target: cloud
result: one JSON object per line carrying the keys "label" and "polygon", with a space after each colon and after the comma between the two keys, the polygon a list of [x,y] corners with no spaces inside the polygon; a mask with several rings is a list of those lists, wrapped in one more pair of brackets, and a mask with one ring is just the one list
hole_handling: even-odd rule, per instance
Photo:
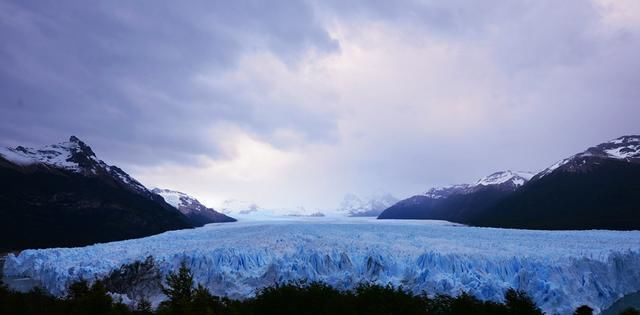
{"label": "cloud", "polygon": [[0,3],[0,36],[10,39],[0,46],[0,142],[13,145],[50,143],[74,133],[93,145],[99,155],[128,169],[145,183],[188,191],[214,205],[225,199],[252,200],[263,206],[315,209],[336,206],[347,191],[362,195],[389,192],[401,197],[426,190],[429,186],[471,181],[499,169],[537,170],[586,147],[623,134],[638,133],[640,62],[635,55],[640,48],[640,11],[634,1],[457,1],[345,1],[205,2],[189,6],[163,2],[143,3],[98,2],[95,6],[52,2],[34,6],[20,2]]}
{"label": "cloud", "polygon": [[[284,2],[264,3],[251,1],[217,2],[204,1],[198,5],[173,5],[168,2],[139,3],[99,2],[92,6],[70,2],[63,4],[52,1],[32,6],[22,2],[7,2],[2,4],[2,23],[0,31],[5,41],[0,48],[1,64],[0,77],[3,115],[2,134],[13,132],[26,123],[40,126],[41,132],[22,131],[20,141],[41,142],[73,132],[83,136],[92,142],[113,146],[113,157],[120,159],[119,151],[127,151],[130,159],[133,151],[138,163],[151,163],[164,159],[184,159],[193,154],[216,153],[202,136],[211,125],[222,120],[240,121],[253,118],[255,109],[233,101],[233,95],[220,94],[193,84],[192,79],[200,75],[204,69],[213,73],[233,67],[245,51],[266,50],[295,65],[300,55],[311,49],[321,52],[332,52],[339,47],[314,20],[310,7],[303,2]],[[276,127],[268,124],[265,129]]]}

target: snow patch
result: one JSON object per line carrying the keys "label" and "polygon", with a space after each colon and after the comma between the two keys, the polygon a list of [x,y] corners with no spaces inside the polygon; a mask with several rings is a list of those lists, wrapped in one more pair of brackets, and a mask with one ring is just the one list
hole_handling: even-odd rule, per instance
{"label": "snow patch", "polygon": [[506,171],[496,172],[477,181],[475,185],[476,186],[482,185],[483,186],[498,185],[503,184],[508,182],[512,182],[516,186],[520,186],[532,178],[534,174],[527,172],[516,172],[509,170]]}
{"label": "snow patch", "polygon": [[80,148],[78,144],[73,142],[64,142],[59,144],[49,145],[39,149],[27,148],[20,146],[13,148],[3,148],[0,152],[6,159],[20,165],[29,165],[39,163],[50,165],[56,167],[78,172],[80,168],[77,163],[68,160],[72,157],[72,150]]}
{"label": "snow patch", "polygon": [[612,149],[606,150],[605,151],[607,154],[613,158],[620,159],[624,159],[636,157],[640,157],[640,145],[627,145],[629,146],[620,147]]}
{"label": "snow patch", "polygon": [[189,203],[187,201],[191,199],[195,200],[195,199],[184,193],[167,189],[155,188],[151,191],[163,197],[165,201],[174,207],[178,209],[183,206],[185,206]]}

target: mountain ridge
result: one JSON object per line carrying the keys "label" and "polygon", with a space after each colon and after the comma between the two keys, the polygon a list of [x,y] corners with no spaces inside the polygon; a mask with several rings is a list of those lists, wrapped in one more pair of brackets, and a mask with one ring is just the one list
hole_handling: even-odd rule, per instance
{"label": "mountain ridge", "polygon": [[433,188],[421,195],[416,195],[400,201],[385,210],[379,215],[377,219],[424,219],[445,220],[457,222],[464,222],[475,213],[523,185],[531,178],[532,174],[528,172],[516,172],[507,170],[493,173],[477,180],[474,184],[462,184]]}
{"label": "mountain ridge", "polygon": [[490,182],[482,178],[473,185],[465,184],[434,188],[421,195],[417,195],[401,201],[385,210],[378,219],[438,219],[479,226],[515,228],[546,229],[614,229],[619,230],[640,229],[640,146],[640,135],[626,135],[588,148],[556,163],[527,179],[530,173],[523,175],[516,172],[508,172],[518,176],[509,177],[497,172],[485,178],[493,180],[494,185],[483,186],[479,183]]}
{"label": "mountain ridge", "polygon": [[19,146],[15,148],[0,148],[0,205],[0,250],[12,250],[30,248],[80,246],[103,242],[143,237],[167,231],[194,227],[185,216],[117,166],[109,165],[98,158],[91,148],[73,135],[66,141],[36,149]]}
{"label": "mountain ridge", "polygon": [[467,223],[479,226],[538,229],[599,229],[636,230],[640,229],[640,135],[626,135],[588,148],[556,163],[534,176],[528,184],[485,210],[483,214],[470,219]]}

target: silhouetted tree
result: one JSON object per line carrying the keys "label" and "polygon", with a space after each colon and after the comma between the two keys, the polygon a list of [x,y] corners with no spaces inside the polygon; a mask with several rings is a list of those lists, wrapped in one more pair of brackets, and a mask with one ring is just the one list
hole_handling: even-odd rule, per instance
{"label": "silhouetted tree", "polygon": [[[186,315],[246,315],[286,315],[290,314],[317,315],[339,314],[344,315],[391,315],[395,314],[422,315],[455,315],[459,314],[490,315],[539,315],[543,313],[524,292],[513,290],[506,291],[504,303],[482,301],[470,294],[463,292],[457,296],[438,295],[431,299],[424,294],[417,294],[389,285],[361,284],[353,290],[340,290],[323,283],[308,283],[302,282],[279,285],[262,289],[254,298],[243,300],[231,300],[214,296],[203,286],[199,284],[194,288],[193,274],[183,262],[177,272],[167,275],[163,290],[167,298],[154,313],[150,303],[144,297],[140,298],[134,310],[119,302],[113,300],[102,281],[95,281],[91,286],[85,279],[69,285],[67,296],[63,299],[56,298],[36,289],[28,293],[20,293],[9,290],[0,284],[0,315],[66,315],[70,314],[125,315],[175,314]],[[575,314],[590,314],[591,308],[584,306],[577,309]],[[636,310],[626,310],[623,315],[640,315]]]}
{"label": "silhouetted tree", "polygon": [[219,314],[223,312],[224,306],[220,298],[211,294],[208,289],[200,284],[198,284],[196,288],[193,292],[192,309],[193,314],[211,315],[215,314]]}
{"label": "silhouetted tree", "polygon": [[573,315],[592,315],[593,313],[593,309],[587,305],[583,305],[579,307],[574,311]]}
{"label": "silhouetted tree", "polygon": [[638,309],[632,308],[628,308],[624,310],[619,314],[622,315],[640,315],[640,311]]}
{"label": "silhouetted tree", "polygon": [[166,278],[166,286],[162,285],[162,292],[167,296],[168,300],[162,302],[159,311],[168,313],[169,314],[189,314],[193,296],[193,275],[184,261],[181,264],[177,273],[170,272]]}
{"label": "silhouetted tree", "polygon": [[135,314],[140,315],[148,315],[153,314],[152,306],[151,304],[146,298],[142,297],[136,304]]}
{"label": "silhouetted tree", "polygon": [[69,288],[69,295],[68,299],[70,307],[69,314],[108,314],[112,313],[113,307],[113,300],[109,294],[108,296],[106,289],[101,281],[96,281],[93,285],[89,286],[87,280],[82,280],[72,284]]}
{"label": "silhouetted tree", "polygon": [[505,304],[510,314],[527,315],[542,315],[543,313],[535,304],[531,298],[523,291],[511,289],[508,289],[505,295]]}

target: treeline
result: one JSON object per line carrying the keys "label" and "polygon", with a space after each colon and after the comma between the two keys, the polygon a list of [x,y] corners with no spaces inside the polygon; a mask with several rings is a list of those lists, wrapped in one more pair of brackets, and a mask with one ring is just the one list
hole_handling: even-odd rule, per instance
{"label": "treeline", "polygon": [[[212,295],[203,285],[194,285],[193,275],[184,263],[177,272],[169,274],[166,278],[161,290],[168,298],[154,310],[148,300],[142,298],[131,308],[109,294],[105,280],[96,281],[91,284],[83,280],[70,285],[67,296],[63,298],[53,297],[38,289],[25,293],[13,292],[0,283],[0,314],[11,315],[47,314],[138,315],[165,314],[198,315],[221,314],[276,314],[280,315],[349,314],[385,315],[390,314],[431,314],[435,315],[472,314],[537,315],[543,313],[524,292],[511,289],[506,292],[503,303],[480,300],[468,294],[463,293],[455,297],[444,295],[429,297],[425,295],[414,295],[399,288],[368,284],[363,284],[351,291],[341,291],[321,283],[292,283],[263,289],[253,298],[242,300],[233,300]],[[576,309],[575,314],[592,314],[592,309],[586,305]],[[627,315],[640,314],[637,310],[630,309],[621,314]]]}

